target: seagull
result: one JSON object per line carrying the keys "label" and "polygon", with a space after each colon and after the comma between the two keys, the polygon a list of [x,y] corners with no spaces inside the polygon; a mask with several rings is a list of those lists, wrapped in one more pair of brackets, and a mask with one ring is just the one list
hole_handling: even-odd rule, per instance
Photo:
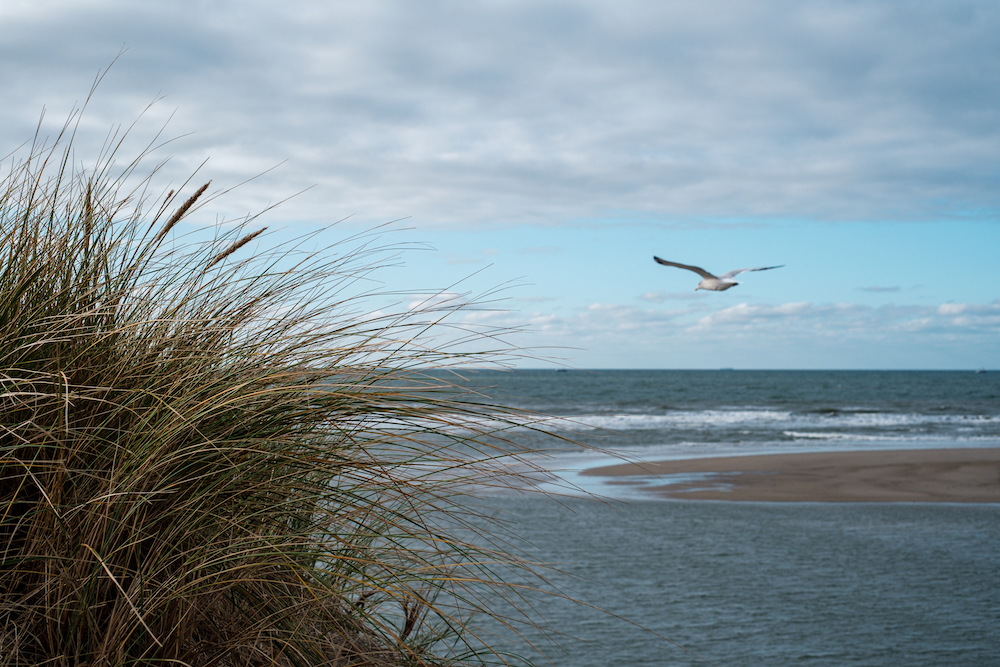
{"label": "seagull", "polygon": [[698,273],[703,279],[694,290],[696,291],[700,289],[716,291],[724,291],[738,284],[732,278],[741,273],[751,271],[758,271],[774,269],[783,267],[785,265],[766,267],[746,268],[736,269],[728,272],[720,276],[716,276],[699,267],[670,262],[654,256],[654,260],[660,264],[685,269]]}

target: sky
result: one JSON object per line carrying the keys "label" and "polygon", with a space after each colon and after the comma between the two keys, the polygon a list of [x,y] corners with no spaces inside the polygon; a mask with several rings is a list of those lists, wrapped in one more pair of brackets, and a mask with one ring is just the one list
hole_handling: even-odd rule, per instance
{"label": "sky", "polygon": [[[275,243],[320,229],[328,242],[378,227],[381,243],[406,248],[377,274],[385,290],[484,295],[488,302],[457,317],[468,325],[507,329],[509,342],[528,351],[520,367],[858,369],[1000,369],[1000,5],[991,1],[792,1],[486,0],[440,1],[200,0],[137,3],[126,0],[6,0],[0,4],[0,156],[17,155],[39,126],[50,137],[86,99],[98,73],[107,70],[85,110],[75,142],[75,161],[90,164],[110,132],[133,125],[120,155],[156,144],[149,164],[167,159],[155,178],[171,187],[212,179],[213,192],[234,188],[192,216],[191,225],[231,220],[280,204],[252,223],[269,227],[262,243]],[[783,269],[741,274],[738,286],[724,292],[695,291],[697,274],[653,263],[653,255],[714,271],[783,264]]]}

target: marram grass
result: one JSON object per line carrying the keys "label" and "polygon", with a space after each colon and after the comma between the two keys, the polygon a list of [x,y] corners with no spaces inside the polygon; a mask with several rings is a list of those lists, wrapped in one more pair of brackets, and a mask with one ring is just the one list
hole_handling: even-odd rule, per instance
{"label": "marram grass", "polygon": [[468,482],[506,484],[511,445],[497,435],[529,419],[462,394],[431,369],[475,363],[480,356],[442,350],[424,341],[447,311],[369,316],[349,293],[379,261],[370,247],[300,256],[291,250],[262,253],[254,249],[252,219],[204,243],[185,243],[178,224],[207,200],[206,187],[153,197],[150,176],[135,183],[138,160],[112,177],[114,150],[107,151],[94,169],[72,168],[62,136],[51,146],[35,145],[6,171],[0,195],[0,665],[220,665],[447,665],[510,661],[474,631],[479,616],[507,625],[518,617],[497,604],[519,598],[518,588],[495,574],[530,567],[491,545],[461,497]]}

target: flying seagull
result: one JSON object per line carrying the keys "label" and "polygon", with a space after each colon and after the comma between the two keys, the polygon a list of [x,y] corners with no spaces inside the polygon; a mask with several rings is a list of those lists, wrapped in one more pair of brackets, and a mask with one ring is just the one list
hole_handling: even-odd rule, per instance
{"label": "flying seagull", "polygon": [[728,272],[720,276],[716,276],[699,267],[670,262],[654,256],[654,260],[660,264],[685,269],[698,273],[703,279],[694,290],[702,289],[716,291],[724,291],[738,284],[733,278],[737,275],[744,272],[768,270],[782,267],[785,265],[766,267],[746,268],[736,269]]}

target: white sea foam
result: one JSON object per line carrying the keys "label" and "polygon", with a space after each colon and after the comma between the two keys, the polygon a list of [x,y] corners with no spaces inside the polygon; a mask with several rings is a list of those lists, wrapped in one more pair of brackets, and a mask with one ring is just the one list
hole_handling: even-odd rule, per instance
{"label": "white sea foam", "polygon": [[783,434],[789,437],[797,439],[826,440],[874,441],[888,441],[913,440],[915,437],[909,434],[903,435],[876,435],[860,434],[837,432],[811,432],[783,431]]}
{"label": "white sea foam", "polygon": [[585,427],[614,430],[638,430],[661,429],[675,427],[701,427],[705,426],[726,427],[741,424],[752,424],[775,423],[789,420],[793,413],[786,411],[760,410],[702,410],[700,411],[677,411],[660,414],[632,414],[584,415],[568,417],[571,422]]}
{"label": "white sea foam", "polygon": [[585,429],[597,429],[621,431],[636,430],[654,430],[676,428],[733,428],[744,426],[752,428],[789,426],[797,424],[827,427],[845,427],[876,428],[930,425],[979,426],[1000,425],[1000,416],[988,415],[932,415],[913,413],[873,413],[867,412],[807,413],[773,410],[701,410],[697,411],[679,411],[660,414],[602,414],[578,415],[544,420],[541,424],[546,428]]}
{"label": "white sea foam", "polygon": [[956,415],[952,414],[938,415],[933,415],[913,413],[840,413],[836,415],[822,415],[821,421],[828,421],[832,423],[856,426],[882,427],[889,426],[901,426],[921,424],[938,424],[957,425],[962,424],[977,425],[1000,424],[1000,416],[990,415]]}

